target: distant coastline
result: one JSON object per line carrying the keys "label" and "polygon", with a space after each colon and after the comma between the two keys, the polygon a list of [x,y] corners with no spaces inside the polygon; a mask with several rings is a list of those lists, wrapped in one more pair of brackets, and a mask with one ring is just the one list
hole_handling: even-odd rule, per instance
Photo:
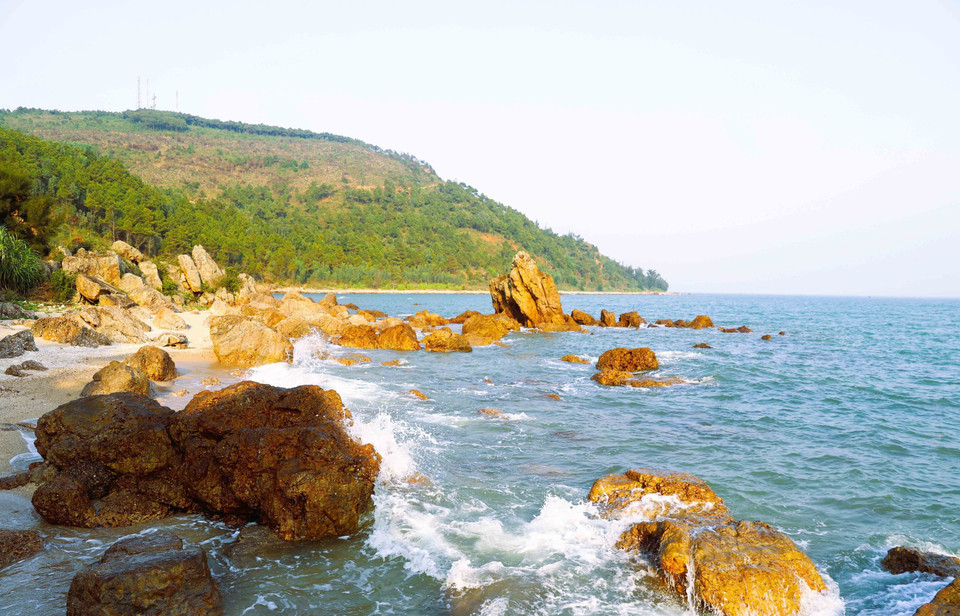
{"label": "distant coastline", "polygon": [[[440,289],[383,289],[361,288],[316,288],[293,286],[282,286],[274,289],[273,293],[284,293],[292,291],[296,291],[302,294],[324,294],[328,293],[345,294],[440,294],[463,295],[489,295],[489,291],[484,289],[462,290]],[[646,291],[561,291],[560,295],[682,295],[678,292]]]}

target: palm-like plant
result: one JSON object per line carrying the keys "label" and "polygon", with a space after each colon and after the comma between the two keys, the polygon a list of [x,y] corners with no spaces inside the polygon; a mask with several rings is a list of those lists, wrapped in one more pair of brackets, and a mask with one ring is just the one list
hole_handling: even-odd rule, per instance
{"label": "palm-like plant", "polygon": [[43,262],[27,243],[11,234],[4,226],[0,225],[0,288],[4,288],[24,292],[36,286],[43,281],[46,271]]}

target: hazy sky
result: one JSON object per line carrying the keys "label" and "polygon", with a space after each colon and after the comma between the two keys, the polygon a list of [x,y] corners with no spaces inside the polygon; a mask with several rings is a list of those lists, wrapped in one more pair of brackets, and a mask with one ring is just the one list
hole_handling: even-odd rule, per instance
{"label": "hazy sky", "polygon": [[1,0],[0,5],[0,107],[124,110],[136,106],[136,76],[148,81],[159,108],[172,110],[179,90],[179,110],[197,115],[334,132],[413,154],[431,163],[442,177],[466,182],[559,232],[576,232],[619,261],[660,271],[677,291],[960,296],[960,3],[943,1],[747,2],[483,2],[457,8],[453,2],[64,2]]}

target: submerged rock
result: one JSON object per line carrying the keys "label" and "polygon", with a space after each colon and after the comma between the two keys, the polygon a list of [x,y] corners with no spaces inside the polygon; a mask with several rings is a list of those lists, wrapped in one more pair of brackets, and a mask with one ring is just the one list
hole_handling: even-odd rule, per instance
{"label": "submerged rock", "polygon": [[515,319],[503,314],[496,314],[492,315],[473,315],[462,324],[462,335],[466,337],[472,346],[482,346],[491,344],[507,335],[511,331],[520,331],[520,325]]}
{"label": "submerged rock", "polygon": [[0,569],[16,562],[29,558],[43,549],[44,543],[38,532],[31,530],[0,530]]}
{"label": "submerged rock", "polygon": [[720,331],[724,333],[752,333],[752,330],[745,326],[741,326],[737,328],[719,328]]}
{"label": "submerged rock", "polygon": [[572,354],[569,354],[561,357],[561,361],[571,363],[588,364],[591,362],[588,360]]}
{"label": "submerged rock", "polygon": [[890,549],[880,564],[887,571],[893,574],[899,574],[907,572],[916,572],[927,573],[943,577],[960,577],[960,558],[929,552],[924,552],[911,548],[899,546]]}
{"label": "submerged rock", "polygon": [[223,612],[222,599],[208,566],[205,552],[197,547],[184,547],[179,537],[167,531],[157,531],[150,534],[125,538],[112,545],[96,563],[86,567],[76,575],[71,583],[67,599],[67,616],[113,616],[138,614],[208,616],[220,616]]}
{"label": "submerged rock", "polygon": [[25,330],[3,337],[0,341],[0,358],[9,358],[18,357],[29,351],[38,352],[33,333],[29,330]]}
{"label": "submerged rock", "polygon": [[706,343],[699,343],[694,345],[693,344],[693,348],[702,349],[712,349],[713,347]]}
{"label": "submerged rock", "polygon": [[649,557],[662,574],[666,583],[682,597],[690,597],[701,609],[726,616],[785,616],[799,613],[803,596],[806,591],[824,592],[826,586],[811,560],[785,535],[761,522],[734,521],[722,500],[705,482],[689,474],[637,468],[622,475],[611,475],[598,480],[587,497],[599,505],[604,516],[618,517],[627,510],[646,519],[623,533],[616,545],[621,549],[640,552]]}
{"label": "submerged rock", "polygon": [[649,348],[644,347],[635,349],[617,348],[606,351],[601,355],[596,365],[597,370],[615,370],[633,372],[659,369],[659,365],[655,353]]}

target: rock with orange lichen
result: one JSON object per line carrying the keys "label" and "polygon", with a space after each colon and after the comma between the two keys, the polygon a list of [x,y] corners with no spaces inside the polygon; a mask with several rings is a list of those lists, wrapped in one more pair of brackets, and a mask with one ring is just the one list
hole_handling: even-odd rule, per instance
{"label": "rock with orange lichen", "polygon": [[633,372],[658,369],[659,365],[655,354],[649,347],[633,348],[634,349],[618,348],[607,350],[599,358],[595,367],[599,370],[613,370]]}
{"label": "rock with orange lichen", "polygon": [[640,324],[645,324],[646,322],[639,314],[637,311],[628,312],[620,314],[618,322],[618,327],[628,327],[639,328]]}
{"label": "rock with orange lichen", "polygon": [[561,361],[572,363],[588,364],[591,362],[588,360],[572,354],[569,354],[561,357]]}
{"label": "rock with orange lichen", "polygon": [[520,325],[517,321],[507,315],[499,314],[492,315],[474,315],[467,319],[462,325],[462,335],[466,337],[472,346],[482,346],[490,344],[501,339],[511,331],[519,331]]}
{"label": "rock with orange lichen", "polygon": [[408,324],[400,324],[384,329],[377,337],[377,344],[379,348],[384,349],[403,351],[411,351],[420,350],[421,346],[413,329]]}
{"label": "rock with orange lichen", "polygon": [[914,616],[956,616],[960,615],[960,578],[956,578],[947,586],[938,592],[930,603],[924,604],[915,612]]}
{"label": "rock with orange lichen", "polygon": [[575,328],[579,331],[579,326],[563,312],[559,293],[552,276],[540,271],[533,259],[525,252],[521,251],[516,254],[513,260],[511,271],[507,274],[494,279],[490,283],[490,290],[494,311],[510,316],[523,326],[540,328],[549,331],[562,331],[554,328]]}
{"label": "rock with orange lichen", "polygon": [[433,352],[472,352],[472,346],[466,337],[455,333],[447,327],[440,327],[431,333],[422,340],[426,351]]}
{"label": "rock with orange lichen", "polygon": [[375,349],[379,348],[376,329],[368,325],[347,325],[339,337],[335,338],[331,341],[338,345],[355,348],[370,349]]}
{"label": "rock with orange lichen", "polygon": [[602,327],[617,327],[617,322],[615,313],[602,309],[600,314],[599,325]]}
{"label": "rock with orange lichen", "polygon": [[592,326],[598,325],[599,321],[589,314],[576,308],[570,313],[571,318],[577,323],[581,325]]}
{"label": "rock with orange lichen", "polygon": [[291,362],[293,357],[293,346],[287,338],[262,323],[235,315],[226,315],[210,319],[210,336],[217,359],[224,365],[246,368],[277,362]]}

